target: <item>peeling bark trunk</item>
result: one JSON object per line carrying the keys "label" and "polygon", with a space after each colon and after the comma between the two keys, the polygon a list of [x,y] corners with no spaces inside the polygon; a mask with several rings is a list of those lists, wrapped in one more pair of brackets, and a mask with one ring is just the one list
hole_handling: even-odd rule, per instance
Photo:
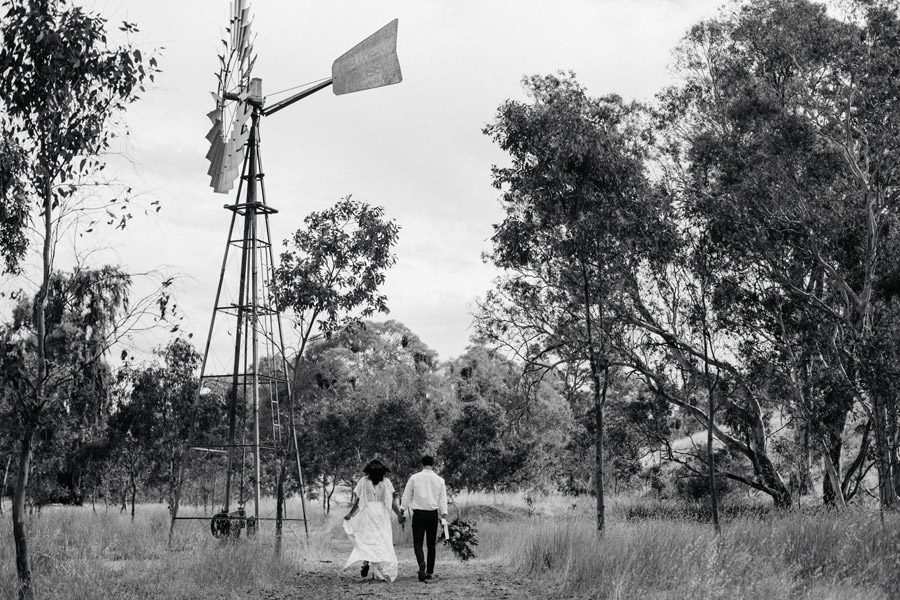
{"label": "peeling bark trunk", "polygon": [[843,491],[841,469],[843,441],[843,432],[849,412],[842,412],[829,422],[823,424],[826,429],[825,435],[820,438],[823,454],[823,463],[826,475],[822,482],[823,490],[823,503],[829,505],[837,505],[843,507],[846,503]]}
{"label": "peeling bark trunk", "polygon": [[[823,482],[823,486],[830,489],[830,504],[838,506],[840,508],[845,508],[846,504],[841,485],[842,483],[838,467],[833,460],[830,448],[824,438],[821,438],[822,454],[826,477]],[[838,458],[840,455],[840,447],[837,448]]]}
{"label": "peeling bark trunk", "polygon": [[3,514],[3,497],[5,493],[7,484],[9,469],[13,455],[9,455],[7,460],[5,468],[4,473],[2,484],[0,487],[0,514]]}
{"label": "peeling bark trunk", "polygon": [[863,468],[870,444],[871,421],[867,421],[862,434],[859,448],[855,458],[846,470],[842,484],[842,490],[846,501],[851,500],[855,495],[864,476],[867,470]]}
{"label": "peeling bark trunk", "polygon": [[900,424],[898,424],[898,418],[897,409],[887,410],[887,432],[889,441],[889,447],[891,470],[893,475],[894,491],[896,496],[900,497]]}
{"label": "peeling bark trunk", "polygon": [[876,463],[879,477],[879,494],[881,506],[885,508],[892,508],[897,505],[898,495],[895,485],[893,467],[895,460],[892,455],[887,429],[886,416],[881,403],[873,395],[872,400],[872,421],[875,434],[876,450],[877,459]]}

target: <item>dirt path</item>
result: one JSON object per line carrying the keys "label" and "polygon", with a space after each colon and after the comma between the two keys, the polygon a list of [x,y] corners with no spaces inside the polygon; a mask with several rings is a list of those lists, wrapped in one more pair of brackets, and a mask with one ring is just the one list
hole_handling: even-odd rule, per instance
{"label": "dirt path", "polygon": [[497,562],[476,559],[467,563],[461,563],[455,560],[438,561],[435,579],[427,583],[417,581],[415,561],[401,558],[399,565],[399,575],[394,582],[386,583],[360,577],[358,570],[340,572],[343,562],[320,562],[316,564],[306,564],[306,572],[299,573],[293,581],[281,589],[264,592],[254,597],[264,600],[280,600],[361,598],[403,600],[434,597],[449,600],[463,599],[470,600],[539,599],[558,597],[545,588],[541,590],[530,580],[520,580]]}

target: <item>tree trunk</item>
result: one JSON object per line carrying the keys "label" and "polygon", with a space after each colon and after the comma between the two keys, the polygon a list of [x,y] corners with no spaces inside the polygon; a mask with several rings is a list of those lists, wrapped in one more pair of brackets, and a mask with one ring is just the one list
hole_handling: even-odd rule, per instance
{"label": "tree trunk", "polygon": [[706,291],[705,286],[702,293],[704,318],[703,327],[703,351],[704,359],[703,370],[708,399],[707,422],[707,456],[708,482],[711,514],[716,535],[721,532],[718,507],[718,498],[715,473],[714,437],[716,406],[715,407],[716,391],[718,384],[718,372],[714,380],[711,378],[709,364],[711,349],[711,339],[706,320],[707,309],[705,301]]}
{"label": "tree trunk", "polygon": [[836,504],[841,507],[845,506],[846,502],[843,494],[841,469],[843,433],[848,413],[843,411],[823,425],[826,430],[824,435],[820,437],[823,453],[823,460],[826,476],[823,480],[823,504],[832,505]]}
{"label": "tree trunk", "polygon": [[135,479],[133,471],[130,475],[131,501],[131,520],[133,523],[135,516],[135,512],[136,490],[136,484]]}
{"label": "tree trunk", "polygon": [[713,442],[713,427],[715,412],[715,394],[713,390],[709,388],[708,393],[708,419],[709,425],[707,428],[707,456],[709,475],[708,479],[710,499],[710,505],[714,529],[717,534],[721,532],[718,507],[718,497],[715,473],[715,462]]}
{"label": "tree trunk", "polygon": [[888,438],[890,441],[889,448],[892,475],[893,473],[895,495],[900,496],[900,423],[898,423],[898,414],[897,407],[889,405],[890,409],[887,412],[887,428]]}
{"label": "tree trunk", "polygon": [[6,490],[8,474],[10,465],[11,463],[12,455],[11,453],[8,457],[4,472],[4,474],[2,482],[2,486],[0,486],[0,514],[3,514],[3,498],[5,494]]}
{"label": "tree trunk", "polygon": [[845,500],[849,502],[856,494],[866,471],[864,468],[870,444],[871,420],[867,420],[864,427],[857,453],[854,459],[848,467],[843,477],[842,490]]}
{"label": "tree trunk", "polygon": [[53,223],[52,214],[52,181],[49,166],[42,163],[41,197],[43,212],[42,277],[34,308],[35,339],[37,352],[36,377],[33,383],[33,406],[23,408],[26,423],[24,428],[17,471],[17,479],[14,493],[12,513],[18,584],[18,600],[31,600],[33,596],[31,573],[27,550],[27,540],[24,519],[24,505],[33,454],[33,438],[38,417],[44,400],[46,383],[48,374],[46,315],[49,298],[49,286],[52,268]]}
{"label": "tree trunk", "polygon": [[834,462],[829,448],[824,438],[821,438],[822,453],[824,466],[826,475],[823,485],[831,488],[831,492],[830,496],[832,505],[836,505],[840,508],[845,508],[846,504],[841,485],[842,483],[838,467]]}
{"label": "tree trunk", "polygon": [[812,458],[812,454],[809,442],[809,436],[808,427],[799,420],[794,422],[800,424],[793,428],[793,438],[796,455],[796,459],[794,467],[794,471],[791,477],[790,484],[791,492],[796,493],[798,497],[803,495],[809,493],[812,480],[811,474]]}
{"label": "tree trunk", "polygon": [[283,456],[279,462],[279,471],[276,486],[276,511],[275,534],[275,552],[276,556],[281,556],[282,534],[284,511],[284,482],[286,474],[287,458]]}
{"label": "tree trunk", "polygon": [[753,418],[745,420],[745,424],[749,427],[747,438],[750,453],[748,457],[751,461],[755,473],[758,478],[767,488],[766,492],[773,498],[774,506],[778,508],[789,508],[792,504],[792,497],[790,492],[773,462],[768,452],[768,442],[766,421],[761,411],[753,410]]}
{"label": "tree trunk", "polygon": [[331,502],[332,497],[336,488],[337,483],[338,479],[336,474],[332,476],[332,483],[330,491],[327,491],[326,498],[326,514],[330,514]]}
{"label": "tree trunk", "polygon": [[[609,365],[604,361],[603,367],[604,375],[602,390],[599,381],[600,366],[594,341],[593,320],[591,312],[592,302],[591,303],[590,283],[585,262],[582,258],[580,262],[582,278],[585,323],[587,339],[588,358],[594,399],[595,417],[595,461],[594,470],[596,505],[596,520],[597,530],[601,535],[605,526],[605,510],[603,473],[604,475],[603,444],[604,418],[603,411],[608,385]],[[601,330],[602,330],[602,302],[600,306]]]}
{"label": "tree trunk", "polygon": [[33,454],[33,447],[34,425],[28,420],[23,432],[17,469],[12,508],[13,533],[16,556],[16,564],[18,580],[18,600],[29,600],[33,599],[32,576],[28,556],[25,523],[25,499],[27,486]]}
{"label": "tree trunk", "polygon": [[897,504],[898,496],[894,483],[893,464],[890,442],[888,435],[886,417],[883,407],[876,395],[871,396],[872,404],[872,425],[875,433],[876,451],[876,464],[879,478],[879,494],[881,507],[891,509]]}
{"label": "tree trunk", "polygon": [[604,448],[604,413],[603,413],[608,386],[609,372],[608,365],[604,369],[604,377],[601,389],[598,379],[598,370],[592,360],[591,370],[592,371],[595,407],[595,470],[594,475],[595,483],[597,532],[603,533],[605,526],[604,474],[604,462],[603,458]]}
{"label": "tree trunk", "polygon": [[177,462],[177,466],[173,464],[170,471],[169,496],[169,509],[171,518],[168,536],[167,546],[171,547],[174,532],[174,528],[178,513],[183,481],[183,461],[179,459]]}

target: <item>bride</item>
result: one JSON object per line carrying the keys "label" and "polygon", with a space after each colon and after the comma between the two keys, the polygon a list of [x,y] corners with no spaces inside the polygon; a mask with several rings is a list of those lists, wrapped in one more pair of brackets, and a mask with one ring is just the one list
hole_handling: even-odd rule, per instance
{"label": "bride", "polygon": [[388,468],[380,461],[376,459],[369,462],[364,469],[365,476],[359,479],[353,491],[354,499],[349,512],[344,518],[344,529],[354,542],[354,547],[344,567],[345,570],[355,563],[364,561],[360,572],[363,577],[367,576],[371,565],[374,576],[382,580],[393,581],[397,575],[397,559],[393,545],[393,539],[388,506],[396,513],[401,524],[406,520],[394,495],[394,488],[389,479],[385,478]]}

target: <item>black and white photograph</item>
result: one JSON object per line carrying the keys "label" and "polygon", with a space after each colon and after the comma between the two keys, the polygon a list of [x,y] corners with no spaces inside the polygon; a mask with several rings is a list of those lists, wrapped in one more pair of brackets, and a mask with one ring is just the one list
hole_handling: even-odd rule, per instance
{"label": "black and white photograph", "polygon": [[0,597],[12,600],[415,600],[900,600],[900,0],[0,0]]}

